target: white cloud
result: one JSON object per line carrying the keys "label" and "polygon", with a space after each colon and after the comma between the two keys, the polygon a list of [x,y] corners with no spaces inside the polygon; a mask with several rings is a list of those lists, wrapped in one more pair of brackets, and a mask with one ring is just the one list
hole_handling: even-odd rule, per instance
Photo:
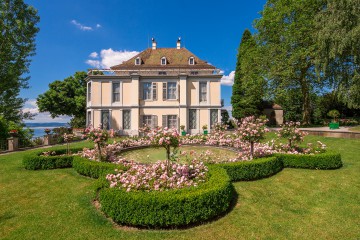
{"label": "white cloud", "polygon": [[221,83],[222,85],[231,86],[234,84],[235,71],[232,71],[228,76],[224,75],[221,79]]}
{"label": "white cloud", "polygon": [[92,52],[89,56],[89,57],[94,58],[98,58],[98,53],[96,52]]}
{"label": "white cloud", "polygon": [[[92,60],[90,59],[86,61],[86,63],[93,67],[98,68],[109,68],[112,66],[120,64],[124,61],[128,60],[138,54],[140,52],[134,51],[121,50],[119,51],[113,50],[110,48],[108,49],[104,49],[100,51],[100,60]],[[93,53],[91,53],[90,56],[91,58]]]}
{"label": "white cloud", "polygon": [[96,28],[101,28],[102,26],[100,24],[96,24]]}
{"label": "white cloud", "polygon": [[93,29],[92,27],[88,26],[86,26],[80,23],[75,20],[72,20],[71,23],[80,29],[84,31],[92,31]]}
{"label": "white cloud", "polygon": [[36,103],[36,99],[30,99],[26,101],[24,106],[22,110],[24,111],[22,112],[29,112],[33,114],[37,114],[34,118],[34,120],[26,120],[26,122],[42,122],[40,123],[47,122],[61,122],[66,123],[70,121],[70,117],[68,116],[60,116],[53,119],[50,114],[49,112],[44,112],[40,113],[38,107]]}

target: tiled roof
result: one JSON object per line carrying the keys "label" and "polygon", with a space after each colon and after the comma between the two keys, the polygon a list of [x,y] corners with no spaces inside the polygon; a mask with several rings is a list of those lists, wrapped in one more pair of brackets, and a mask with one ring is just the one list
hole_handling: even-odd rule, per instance
{"label": "tiled roof", "polygon": [[[215,69],[215,67],[200,59],[188,50],[185,48],[175,49],[177,48],[161,48],[153,49],[149,48],[130,59],[118,65],[112,66],[111,69],[116,70],[130,69],[157,68],[183,68],[206,69]],[[167,61],[167,65],[161,65],[161,58],[166,56]],[[194,56],[195,61],[195,65],[189,65],[189,58]],[[135,65],[135,60],[139,56],[141,60],[141,65]]]}

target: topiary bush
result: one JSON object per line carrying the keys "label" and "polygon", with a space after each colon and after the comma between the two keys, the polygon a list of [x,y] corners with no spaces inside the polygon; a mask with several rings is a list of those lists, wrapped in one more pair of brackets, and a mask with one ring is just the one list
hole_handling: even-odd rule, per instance
{"label": "topiary bush", "polygon": [[284,167],[295,168],[319,169],[324,169],[322,170],[331,169],[336,169],[342,167],[341,155],[338,153],[334,153],[329,152],[325,153],[317,154],[313,155],[307,154],[306,155],[300,154],[278,154],[275,156],[283,161]]}
{"label": "topiary bush", "polygon": [[207,181],[196,187],[190,187],[181,189],[165,191],[152,191],[148,192],[142,191],[128,192],[118,188],[109,188],[109,183],[103,177],[99,179],[97,184],[98,198],[100,202],[102,211],[116,222],[125,225],[149,227],[161,228],[176,227],[203,222],[220,215],[229,209],[235,192],[229,177],[224,169],[216,166],[210,166]]}
{"label": "topiary bush", "polygon": [[[56,155],[52,156],[44,156],[40,155],[44,152],[44,148],[40,151],[34,151],[30,152],[23,157],[23,164],[25,168],[25,169],[32,170],[43,170],[50,169],[63,168],[67,168],[72,167],[72,164],[74,156],[73,155],[69,155],[57,156],[59,155],[66,154],[67,150],[65,148],[63,149],[59,149],[49,150],[56,153]],[[83,150],[79,148],[79,149],[75,148],[77,149],[71,149],[71,152],[77,152]]]}
{"label": "topiary bush", "polygon": [[275,174],[283,169],[283,163],[279,158],[275,157],[269,157],[265,158],[261,158],[250,161],[235,162],[227,163],[215,164],[225,169],[227,173],[230,177],[231,181],[243,181],[254,180],[263,178],[271,176]]}
{"label": "topiary bush", "polygon": [[99,162],[90,160],[79,156],[75,156],[72,165],[75,170],[80,174],[88,177],[95,178],[99,178],[99,176],[109,173],[113,173],[115,169],[124,170],[128,169],[124,166],[119,164],[117,164],[106,162]]}

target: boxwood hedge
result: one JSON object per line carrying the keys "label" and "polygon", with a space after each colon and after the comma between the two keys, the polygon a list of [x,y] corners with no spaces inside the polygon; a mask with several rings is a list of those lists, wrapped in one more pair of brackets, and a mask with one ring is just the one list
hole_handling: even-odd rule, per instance
{"label": "boxwood hedge", "polygon": [[298,154],[300,155],[290,154],[278,154],[275,156],[283,161],[284,167],[295,168],[319,169],[336,169],[342,167],[341,155],[339,153],[335,153],[327,152],[328,153],[324,153],[312,155],[304,155]]}
{"label": "boxwood hedge", "polygon": [[[221,214],[226,212],[230,207],[235,192],[230,180],[224,169],[216,166],[209,166],[208,180],[197,187],[192,187],[181,189],[166,191],[159,191],[145,192],[141,191],[133,192],[127,192],[118,188],[109,188],[105,179],[106,184],[97,184],[99,187],[98,197],[101,204],[101,210],[119,224],[135,226],[162,228],[175,227],[204,222]],[[104,183],[104,177],[98,180]]]}
{"label": "boxwood hedge", "polygon": [[127,168],[122,165],[112,163],[104,162],[98,162],[89,160],[85,158],[79,156],[75,156],[73,162],[73,167],[79,174],[93,178],[100,178],[98,177],[107,173],[111,173],[114,172],[114,169],[125,170]]}
{"label": "boxwood hedge", "polygon": [[[31,170],[43,170],[48,169],[65,168],[72,167],[72,164],[74,156],[70,155],[58,156],[66,153],[66,149],[64,148],[62,149],[44,149],[36,151],[32,151],[26,154],[23,158],[23,164],[26,169]],[[41,156],[41,154],[45,151],[52,151],[56,152],[56,156]],[[73,148],[75,149],[71,149],[71,152],[77,152],[83,150],[81,149]]]}
{"label": "boxwood hedge", "polygon": [[247,161],[227,163],[215,164],[225,169],[227,173],[230,177],[231,181],[254,180],[264,178],[273,175],[282,170],[283,166],[282,162],[279,158],[275,157],[269,157],[265,158],[255,159],[251,161]]}

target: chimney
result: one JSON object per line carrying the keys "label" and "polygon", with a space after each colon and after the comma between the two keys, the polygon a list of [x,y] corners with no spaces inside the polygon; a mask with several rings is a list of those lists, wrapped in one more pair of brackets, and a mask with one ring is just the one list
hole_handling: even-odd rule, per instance
{"label": "chimney", "polygon": [[155,50],[156,50],[157,46],[157,44],[154,38],[152,38],[152,49]]}
{"label": "chimney", "polygon": [[181,47],[181,37],[179,37],[177,41],[177,49],[180,49]]}

